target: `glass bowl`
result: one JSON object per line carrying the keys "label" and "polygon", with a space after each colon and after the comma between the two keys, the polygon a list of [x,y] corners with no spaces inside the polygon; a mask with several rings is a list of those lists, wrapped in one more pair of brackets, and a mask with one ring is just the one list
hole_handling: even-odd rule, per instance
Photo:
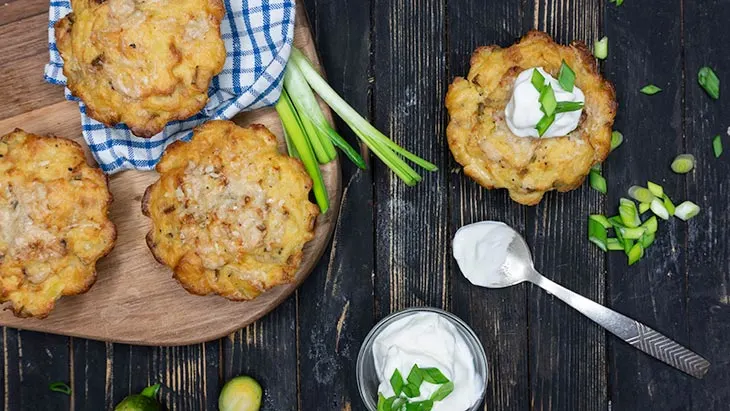
{"label": "glass bowl", "polygon": [[428,307],[419,307],[406,309],[392,314],[383,319],[373,327],[366,337],[361,347],[357,360],[356,368],[358,388],[363,401],[369,411],[377,411],[378,391],[379,382],[376,371],[372,350],[374,341],[387,326],[400,319],[416,314],[424,312],[436,313],[451,323],[466,343],[474,359],[474,370],[482,378],[484,382],[479,398],[471,408],[463,411],[475,411],[479,409],[485,395],[488,380],[487,363],[486,355],[482,345],[475,333],[466,323],[453,314],[439,309]]}

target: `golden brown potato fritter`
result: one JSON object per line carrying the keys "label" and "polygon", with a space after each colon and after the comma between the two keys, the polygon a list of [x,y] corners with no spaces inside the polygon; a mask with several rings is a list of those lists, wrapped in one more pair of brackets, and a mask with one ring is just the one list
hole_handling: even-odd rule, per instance
{"label": "golden brown potato fritter", "polygon": [[85,293],[96,280],[95,264],[97,260],[112,250],[116,234],[114,226],[107,216],[112,197],[108,189],[106,176],[98,169],[87,165],[82,149],[77,143],[62,138],[37,136],[17,130],[0,138],[0,302],[10,302],[16,316],[45,318],[61,296]]}
{"label": "golden brown potato fritter", "polygon": [[208,101],[207,91],[212,78],[221,71],[226,58],[226,51],[220,33],[220,23],[226,13],[221,0],[73,0],[72,5],[73,12],[58,22],[55,28],[57,46],[64,61],[64,71],[68,88],[87,105],[87,115],[109,126],[124,122],[136,136],[151,137],[160,132],[169,121],[187,119],[200,111]]}
{"label": "golden brown potato fritter", "polygon": [[[580,186],[593,165],[603,162],[609,153],[612,127],[617,107],[613,86],[600,75],[594,58],[583,43],[575,42],[568,46],[557,45],[545,32],[531,31],[516,44],[504,49],[494,45],[477,49],[471,59],[471,66],[467,79],[457,77],[448,89],[446,104],[450,117],[447,133],[449,146],[457,162],[463,165],[466,174],[488,189],[506,188],[514,201],[527,205],[536,205],[548,190],[565,192]],[[506,125],[504,110],[513,92],[514,81],[522,71],[535,67],[542,67],[556,78],[563,60],[576,72],[575,85],[584,91],[586,101],[583,114],[577,129],[562,137],[535,139],[515,136]]]}
{"label": "golden brown potato fritter", "polygon": [[201,295],[215,293],[232,300],[250,300],[274,286],[290,283],[302,260],[304,244],[313,238],[314,223],[319,211],[308,199],[312,183],[301,162],[278,152],[276,137],[260,124],[244,129],[229,121],[211,121],[196,129],[190,143],[177,142],[169,147],[157,167],[161,178],[147,189],[143,202],[143,213],[152,219],[153,226],[147,237],[147,242],[157,260],[172,268],[176,279],[191,293]]}

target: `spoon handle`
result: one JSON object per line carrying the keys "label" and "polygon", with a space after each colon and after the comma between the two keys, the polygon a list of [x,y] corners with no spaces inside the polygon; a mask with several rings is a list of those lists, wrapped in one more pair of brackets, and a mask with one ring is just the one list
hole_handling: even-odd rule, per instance
{"label": "spoon handle", "polygon": [[700,379],[704,376],[710,365],[707,360],[660,333],[643,324],[565,288],[541,275],[538,274],[529,280],[544,289],[594,321],[623,340],[642,351],[688,374]]}

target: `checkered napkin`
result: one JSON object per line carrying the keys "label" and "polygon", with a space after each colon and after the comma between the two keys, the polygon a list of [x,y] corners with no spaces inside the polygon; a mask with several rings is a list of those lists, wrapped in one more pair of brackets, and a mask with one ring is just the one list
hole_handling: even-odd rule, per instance
{"label": "checkered napkin", "polygon": [[[284,69],[290,53],[294,32],[295,0],[224,0],[227,12],[221,24],[221,33],[228,54],[222,72],[212,80],[208,93],[209,101],[201,112],[186,120],[168,123],[163,132],[150,139],[136,137],[123,125],[107,127],[87,116],[85,104],[79,102],[83,135],[97,161],[105,172],[112,173],[126,169],[150,170],[154,168],[168,145],[177,140],[190,138],[194,127],[212,119],[229,119],[241,111],[273,105],[279,98]],[[51,84],[66,85],[66,79],[62,72],[63,62],[55,43],[54,24],[71,11],[70,1],[51,1],[49,16],[49,42],[50,60],[45,69],[45,80]],[[66,88],[66,99],[77,100]]]}

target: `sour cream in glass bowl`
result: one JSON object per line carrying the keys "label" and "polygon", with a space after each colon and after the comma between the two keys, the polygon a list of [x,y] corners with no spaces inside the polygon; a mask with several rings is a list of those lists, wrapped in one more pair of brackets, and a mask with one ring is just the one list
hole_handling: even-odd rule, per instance
{"label": "sour cream in glass bowl", "polygon": [[[478,409],[485,394],[488,377],[486,355],[478,338],[468,325],[454,315],[439,309],[425,307],[407,309],[393,314],[380,321],[368,334],[359,352],[356,369],[359,390],[363,401],[370,411],[377,411],[378,393],[387,398],[395,395],[390,379],[397,369],[406,383],[410,371],[416,364],[419,368],[438,369],[453,385],[453,391],[442,400],[434,401],[432,411],[473,411]],[[429,400],[442,386],[424,381],[420,386],[420,395],[408,400],[413,402]]]}

